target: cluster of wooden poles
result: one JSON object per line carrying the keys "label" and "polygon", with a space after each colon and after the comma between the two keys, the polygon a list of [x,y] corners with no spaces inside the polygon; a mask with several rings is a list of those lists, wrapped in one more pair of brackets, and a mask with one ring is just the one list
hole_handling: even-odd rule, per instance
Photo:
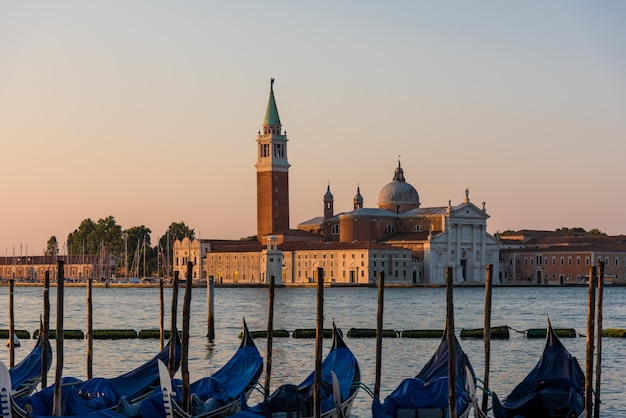
{"label": "cluster of wooden poles", "polygon": [[[604,262],[598,262],[598,266],[590,268],[586,341],[585,400],[587,418],[599,418],[600,401],[602,321],[602,310],[604,271]],[[448,346],[449,417],[456,418],[456,378],[454,333],[453,268],[446,268],[446,335]],[[181,367],[183,409],[189,411],[190,391],[189,370],[188,366],[190,314],[193,263],[188,262],[183,307]],[[317,285],[314,399],[314,417],[321,416],[321,378],[323,331],[323,295],[324,289],[323,268],[317,268]],[[63,302],[64,262],[59,259],[58,264],[56,341],[56,361],[54,403],[54,416],[61,414],[61,382],[63,362]],[[489,264],[486,269],[484,326],[483,331],[485,357],[484,388],[489,389],[491,329],[491,312],[493,265]],[[381,272],[377,278],[378,297],[374,394],[380,397],[385,274]],[[271,381],[275,277],[270,275],[269,282],[266,366],[264,392],[269,395]],[[87,342],[87,378],[92,378],[93,347],[92,330],[92,281],[89,279],[87,289]],[[207,338],[214,340],[214,283],[211,277],[207,284]],[[50,309],[49,296],[49,272],[45,272],[44,284],[44,308],[41,328],[42,338],[48,338]],[[9,300],[9,337],[10,367],[14,366],[14,340],[13,281],[10,281]],[[176,273],[172,287],[171,330],[176,332],[179,279]],[[163,283],[161,279],[160,284],[160,346],[164,347],[164,316]],[[175,345],[171,344],[169,374],[174,375]],[[488,396],[483,396],[481,409],[486,413],[488,406]],[[593,388],[594,347],[596,351],[595,392]],[[42,364],[47,364],[47,351],[43,350]],[[42,388],[47,386],[45,372],[42,376]]]}
{"label": "cluster of wooden poles", "polygon": [[[57,302],[56,333],[55,337],[56,345],[56,363],[53,402],[53,416],[61,416],[61,383],[63,364],[64,319],[63,317],[64,301],[64,261],[58,259]],[[181,365],[183,409],[188,412],[190,408],[189,351],[190,304],[191,300],[192,278],[193,263],[188,263],[183,307]],[[93,372],[92,366],[93,358],[92,278],[87,283],[87,378],[91,380]],[[50,311],[49,291],[50,283],[49,271],[46,270],[43,288],[43,312],[40,329],[41,336],[45,345],[49,335]],[[14,291],[14,283],[12,279],[9,283],[9,359],[10,367],[15,366],[15,339],[13,299]],[[171,332],[177,332],[177,320],[179,279],[176,273],[173,283],[171,314]],[[163,282],[161,279],[160,284],[160,344],[162,350],[164,346],[164,315]],[[170,351],[168,367],[172,378],[175,372],[176,344],[170,344]],[[212,291],[209,296],[210,305],[209,337],[214,338],[214,327],[212,317],[213,307],[212,309],[213,296]],[[41,381],[41,387],[47,387],[47,374],[42,372]],[[43,350],[42,364],[48,364],[47,351]]]}

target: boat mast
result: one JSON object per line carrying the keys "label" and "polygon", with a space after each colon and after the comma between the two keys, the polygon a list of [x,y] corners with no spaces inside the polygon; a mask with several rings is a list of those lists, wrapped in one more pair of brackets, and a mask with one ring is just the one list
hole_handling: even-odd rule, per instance
{"label": "boat mast", "polygon": [[143,252],[143,278],[147,277],[146,276],[146,250],[145,245],[146,247],[146,243],[145,234],[142,248]]}
{"label": "boat mast", "polygon": [[124,263],[125,261],[124,269],[124,273],[126,278],[128,278],[129,274],[128,269],[128,241],[127,243],[128,236],[129,235],[125,234],[124,241],[124,254],[125,258]]}

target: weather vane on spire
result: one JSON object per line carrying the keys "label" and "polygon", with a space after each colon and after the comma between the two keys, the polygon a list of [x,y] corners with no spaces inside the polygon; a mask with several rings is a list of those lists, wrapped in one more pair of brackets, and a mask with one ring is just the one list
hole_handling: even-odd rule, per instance
{"label": "weather vane on spire", "polygon": [[271,88],[273,88],[274,80],[274,78],[271,78],[271,82],[270,85],[271,83]]}

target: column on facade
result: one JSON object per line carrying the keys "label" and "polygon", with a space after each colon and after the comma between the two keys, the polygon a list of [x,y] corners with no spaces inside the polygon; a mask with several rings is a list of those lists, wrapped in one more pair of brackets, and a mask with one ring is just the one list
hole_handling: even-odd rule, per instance
{"label": "column on facade", "polygon": [[[481,253],[480,258],[481,262],[480,271],[480,278],[484,278],[486,275],[486,266],[487,262],[486,257],[486,244],[485,240],[486,236],[486,229],[483,224],[479,226],[480,236],[480,243]],[[497,267],[496,270],[497,272]]]}
{"label": "column on facade", "polygon": [[[462,257],[461,239],[462,229],[462,225],[458,223],[455,223],[456,236],[455,245],[455,250],[459,261],[457,264],[456,260],[452,270],[455,272],[455,276],[454,276],[457,280],[454,281],[459,281],[458,279],[460,276],[459,272],[463,273],[461,268],[460,268]],[[465,277],[462,278],[465,279]]]}

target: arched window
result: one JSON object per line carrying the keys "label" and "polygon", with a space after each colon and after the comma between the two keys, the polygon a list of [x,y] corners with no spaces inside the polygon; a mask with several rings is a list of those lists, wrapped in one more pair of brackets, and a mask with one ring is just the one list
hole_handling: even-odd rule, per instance
{"label": "arched window", "polygon": [[395,231],[395,227],[394,229],[393,225],[386,225],[384,231],[386,233],[394,233]]}
{"label": "arched window", "polygon": [[331,234],[334,235],[338,235],[339,233],[339,226],[338,224],[334,224],[331,229]]}

